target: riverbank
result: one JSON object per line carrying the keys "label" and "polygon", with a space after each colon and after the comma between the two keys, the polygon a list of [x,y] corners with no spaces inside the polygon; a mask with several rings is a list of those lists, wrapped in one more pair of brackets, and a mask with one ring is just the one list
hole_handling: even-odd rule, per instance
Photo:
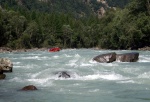
{"label": "riverbank", "polygon": [[147,47],[140,48],[137,50],[146,51],[150,51],[150,47],[146,46]]}
{"label": "riverbank", "polygon": [[45,51],[49,48],[39,48],[25,49],[18,49],[14,50],[10,48],[6,47],[0,47],[0,53],[9,53],[20,52],[24,52],[35,51],[39,50],[41,51]]}
{"label": "riverbank", "polygon": [[[24,52],[37,51],[37,50],[42,51],[46,51],[49,49],[47,48],[38,48],[24,49],[14,49],[16,50],[6,47],[0,47],[0,53],[9,53],[20,52]],[[150,47],[146,46],[147,47],[139,48],[138,49],[138,50],[143,51],[150,51]],[[91,49],[98,50],[104,50],[104,49],[96,47],[95,48],[91,48]],[[105,50],[106,50],[106,49],[105,48]]]}

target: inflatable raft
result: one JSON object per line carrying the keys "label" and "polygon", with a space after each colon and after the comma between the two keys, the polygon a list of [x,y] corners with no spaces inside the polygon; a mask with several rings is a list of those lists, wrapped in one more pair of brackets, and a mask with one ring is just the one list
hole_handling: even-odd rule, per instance
{"label": "inflatable raft", "polygon": [[54,47],[56,48],[51,48],[47,51],[52,52],[56,52],[60,51],[60,48],[58,47]]}

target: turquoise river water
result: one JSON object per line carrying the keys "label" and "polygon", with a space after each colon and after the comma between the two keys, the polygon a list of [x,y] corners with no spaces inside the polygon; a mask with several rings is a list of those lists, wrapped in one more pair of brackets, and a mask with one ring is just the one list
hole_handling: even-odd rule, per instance
{"label": "turquoise river water", "polygon": [[[133,51],[135,52],[139,52],[139,58],[138,62],[134,62],[130,63],[124,62],[102,63],[97,62],[92,60],[95,56],[106,53],[111,52],[116,52],[117,54],[129,52],[134,52],[127,50],[103,50],[81,49],[65,49],[58,52],[51,53],[47,51],[39,51],[11,53],[0,53],[0,58],[9,58],[13,63],[13,73],[5,73],[6,77],[4,80],[0,80],[0,102],[150,102],[150,51]],[[68,71],[72,78],[58,78],[57,71]],[[33,85],[39,89],[35,91],[20,91],[20,89],[28,85]]]}

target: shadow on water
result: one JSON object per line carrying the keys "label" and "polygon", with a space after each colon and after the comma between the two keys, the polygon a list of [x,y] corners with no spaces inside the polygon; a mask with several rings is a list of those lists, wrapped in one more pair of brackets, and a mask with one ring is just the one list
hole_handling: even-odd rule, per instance
{"label": "shadow on water", "polygon": [[142,102],[145,101],[150,101],[150,91],[148,90],[144,91],[146,90],[127,90],[125,91],[124,91],[116,93],[116,98],[124,99],[128,99],[129,101],[129,99],[137,102],[141,102],[142,99]]}
{"label": "shadow on water", "polygon": [[150,101],[150,98],[138,98],[142,100]]}

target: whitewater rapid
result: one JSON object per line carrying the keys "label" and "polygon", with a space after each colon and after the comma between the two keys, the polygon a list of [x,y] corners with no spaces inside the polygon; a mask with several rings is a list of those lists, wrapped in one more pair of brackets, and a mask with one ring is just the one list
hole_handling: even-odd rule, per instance
{"label": "whitewater rapid", "polygon": [[[118,62],[116,61],[112,63],[99,63],[93,60],[94,57],[101,54],[112,52],[120,53],[133,52],[128,50],[103,50],[81,49],[65,49],[58,52],[51,53],[47,51],[19,52],[21,53],[1,53],[0,57],[5,57],[10,59],[13,63],[13,72],[5,74],[7,75],[5,80],[0,80],[0,102],[10,102],[11,98],[13,98],[12,102],[18,100],[17,94],[20,97],[18,102],[27,102],[31,101],[38,102],[50,102],[49,100],[51,99],[58,102],[63,98],[62,102],[85,102],[83,101],[90,102],[100,102],[98,101],[106,102],[110,102],[110,100],[117,102],[121,102],[123,99],[123,102],[129,101],[130,102],[141,102],[145,99],[150,100],[148,95],[150,90],[150,51],[135,51],[139,53],[139,58],[138,62],[131,62],[133,63],[125,62]],[[24,98],[28,96],[26,92],[18,92],[18,90],[27,85],[34,85],[40,90],[34,92],[35,96],[30,93],[32,97]],[[71,78],[59,78],[56,73],[60,71],[67,71],[71,76]],[[9,94],[10,98],[6,98],[3,96]],[[43,95],[40,99],[37,98]],[[68,100],[68,95],[71,97]],[[141,93],[143,95],[138,95]],[[11,95],[15,93],[16,95]],[[60,95],[62,97],[57,97]]]}

